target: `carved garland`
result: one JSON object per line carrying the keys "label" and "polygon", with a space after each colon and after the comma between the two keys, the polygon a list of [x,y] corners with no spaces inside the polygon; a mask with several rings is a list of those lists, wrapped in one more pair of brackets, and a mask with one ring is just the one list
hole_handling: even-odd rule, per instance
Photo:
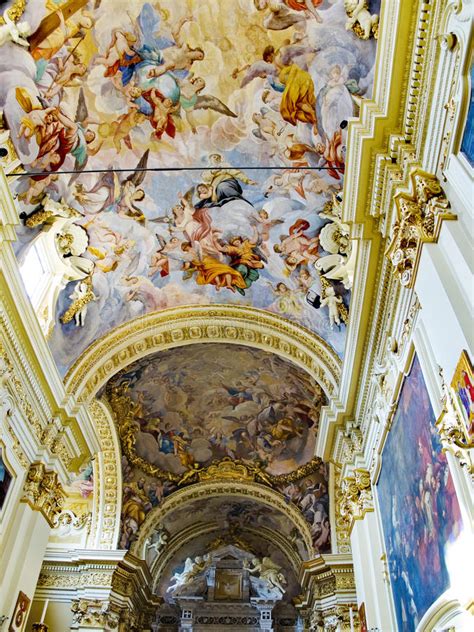
{"label": "carved garland", "polygon": [[436,176],[415,167],[410,174],[410,192],[400,192],[396,194],[395,201],[399,219],[395,222],[392,240],[386,254],[393,266],[395,275],[404,287],[413,288],[419,263],[423,244],[437,242],[443,220],[453,220],[458,218],[450,210],[450,205]]}
{"label": "carved garland", "polygon": [[196,467],[187,471],[184,475],[175,474],[149,462],[137,454],[135,447],[136,439],[137,423],[135,419],[136,405],[131,397],[125,394],[129,385],[125,382],[116,386],[107,385],[107,396],[115,417],[123,451],[130,463],[149,475],[174,482],[181,486],[192,484],[198,481],[222,480],[247,481],[253,481],[270,486],[278,486],[295,482],[317,470],[321,463],[319,458],[313,459],[293,472],[282,475],[272,475],[256,465],[237,460],[233,460],[227,457],[206,467]]}

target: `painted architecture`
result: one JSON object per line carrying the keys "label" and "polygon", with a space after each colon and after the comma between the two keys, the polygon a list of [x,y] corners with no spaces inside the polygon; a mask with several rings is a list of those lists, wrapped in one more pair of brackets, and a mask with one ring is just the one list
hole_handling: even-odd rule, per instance
{"label": "painted architecture", "polygon": [[2,4],[0,27],[0,630],[156,632],[200,631],[427,632],[472,629],[474,380],[473,369],[473,209],[472,0],[9,0]]}

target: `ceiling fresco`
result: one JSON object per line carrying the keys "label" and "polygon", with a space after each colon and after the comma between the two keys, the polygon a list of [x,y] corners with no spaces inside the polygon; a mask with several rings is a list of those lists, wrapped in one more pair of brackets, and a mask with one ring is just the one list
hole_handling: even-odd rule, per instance
{"label": "ceiling fresco", "polygon": [[[328,467],[314,456],[321,407],[326,400],[319,385],[298,367],[275,355],[243,346],[207,343],[182,347],[154,354],[136,362],[112,378],[102,392],[114,414],[122,447],[123,493],[121,547],[128,548],[135,539],[148,513],[181,486],[198,482],[197,474],[225,459],[246,464],[257,472],[256,480],[278,491],[301,511],[309,526],[315,549],[321,552],[330,550],[331,539],[329,523]],[[285,530],[266,515],[269,510],[263,506],[259,512],[247,509],[242,502],[234,512],[210,511],[208,503],[200,502],[191,512],[187,507],[177,521],[183,529],[187,520],[196,521],[201,515],[217,515],[231,526],[259,526],[258,518],[263,511],[263,523],[281,533]]]}
{"label": "ceiling fresco", "polygon": [[314,456],[321,407],[326,401],[320,386],[305,372],[287,361],[270,353],[238,345],[210,343],[191,345],[157,353],[139,360],[110,380],[105,390],[116,416],[119,432],[125,445],[128,458],[133,458],[151,473],[169,472],[177,482],[195,466],[205,467],[226,457],[258,463],[269,474],[275,476],[287,474],[307,464]]}
{"label": "ceiling fresco", "polygon": [[[374,39],[361,39],[376,29],[375,17],[365,35],[356,19],[350,25],[343,0],[162,0],[152,3],[137,1],[29,0],[24,16],[32,30],[27,47],[9,42],[0,47],[0,106],[20,160],[31,176],[19,178],[13,186],[24,221],[18,230],[17,256],[22,260],[31,241],[60,219],[68,225],[60,253],[75,272],[59,296],[50,344],[60,370],[65,372],[77,356],[111,328],[142,314],[180,305],[206,303],[238,303],[276,312],[311,329],[343,354],[353,268],[348,226],[342,223],[332,196],[342,189],[347,129],[343,122],[355,114],[357,98],[371,95],[376,45]],[[377,14],[379,2],[373,2],[369,11]]]}

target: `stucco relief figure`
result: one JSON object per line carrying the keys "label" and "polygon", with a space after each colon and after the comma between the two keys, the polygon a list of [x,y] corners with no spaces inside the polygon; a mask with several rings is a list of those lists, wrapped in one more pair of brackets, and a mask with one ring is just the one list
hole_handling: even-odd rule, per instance
{"label": "stucco relief figure", "polygon": [[372,32],[377,33],[377,29],[379,18],[377,14],[371,14],[368,8],[368,4],[367,0],[345,0],[344,5],[346,12],[349,17],[346,23],[346,30],[353,30],[362,39],[369,39]]}
{"label": "stucco relief figure", "polygon": [[324,297],[321,301],[321,307],[327,306],[329,311],[330,325],[332,329],[335,324],[339,326],[341,322],[339,312],[339,305],[342,304],[342,299],[340,296],[336,296],[333,286],[326,288],[325,292]]}
{"label": "stucco relief figure", "polygon": [[151,564],[164,548],[166,547],[169,540],[169,535],[167,531],[163,528],[155,531],[145,543],[145,556],[148,563]]}
{"label": "stucco relief figure", "polygon": [[286,590],[286,581],[281,571],[281,567],[276,564],[268,557],[264,557],[263,559],[253,558],[251,562],[252,566],[250,566],[248,562],[244,563],[244,567],[247,568],[250,574],[256,575],[261,579],[269,583],[273,587],[280,591],[283,596]]}
{"label": "stucco relief figure", "polygon": [[210,556],[207,554],[203,556],[198,556],[193,560],[188,557],[185,562],[183,571],[175,573],[171,579],[172,584],[169,585],[166,592],[170,592],[175,593],[181,589],[189,585],[202,573],[208,568],[210,561]]}
{"label": "stucco relief figure", "polygon": [[0,26],[0,47],[8,42],[12,42],[19,45],[27,48],[30,44],[26,38],[31,34],[31,26],[25,21],[15,23],[9,16],[8,10],[5,10],[3,14],[4,24]]}

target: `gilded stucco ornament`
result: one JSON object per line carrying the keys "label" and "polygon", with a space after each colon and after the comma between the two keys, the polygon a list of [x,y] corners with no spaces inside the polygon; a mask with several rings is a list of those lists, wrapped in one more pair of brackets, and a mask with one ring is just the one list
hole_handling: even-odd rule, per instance
{"label": "gilded stucco ornament", "polygon": [[443,220],[455,220],[457,216],[450,211],[450,205],[436,176],[415,167],[410,174],[410,192],[400,192],[395,195],[395,200],[398,216],[394,226],[392,240],[386,254],[393,266],[394,273],[404,287],[413,288],[419,263],[423,244],[437,242]]}
{"label": "gilded stucco ornament", "polygon": [[60,483],[56,472],[47,470],[43,463],[34,463],[30,466],[24,486],[23,495],[21,502],[25,502],[34,510],[40,511],[51,527],[55,527],[55,518],[61,511],[64,500],[64,492]]}
{"label": "gilded stucco ornament", "polygon": [[100,626],[102,630],[116,630],[119,623],[119,614],[111,610],[108,602],[103,602],[97,599],[93,600],[87,599],[75,599],[72,603],[71,609],[73,613],[72,630],[75,627],[85,627],[96,628]]}
{"label": "gilded stucco ornament", "polygon": [[350,532],[355,520],[363,519],[366,513],[374,510],[373,505],[373,500],[370,477],[370,473],[366,470],[358,468],[353,470],[352,475],[346,477],[342,480],[341,489],[342,495],[341,502],[339,507],[341,515],[348,527]]}
{"label": "gilded stucco ornament", "polygon": [[[26,8],[27,0],[15,0],[12,4],[12,6],[5,11],[8,13],[8,18],[13,21],[16,22],[21,18]],[[4,25],[6,23],[5,16],[0,16],[0,25]]]}
{"label": "gilded stucco ornament", "polygon": [[459,412],[451,389],[444,379],[443,371],[440,367],[439,373],[441,378],[443,396],[441,400],[443,408],[441,414],[436,423],[444,451],[450,452],[458,459],[460,464],[466,468],[472,478],[474,474],[473,456],[474,443],[469,436],[464,423]]}
{"label": "gilded stucco ornament", "polygon": [[369,39],[371,35],[376,39],[378,38],[379,22],[379,15],[370,13],[368,0],[344,0],[344,6],[348,19],[346,22],[346,30],[352,30],[358,38],[365,40]]}
{"label": "gilded stucco ornament", "polygon": [[328,344],[312,332],[277,315],[254,308],[231,305],[202,305],[167,309],[135,319],[115,329],[91,345],[71,368],[64,379],[68,392],[75,392],[78,402],[89,401],[105,383],[114,375],[137,359],[149,354],[183,345],[207,342],[222,342],[239,344],[262,349],[276,354],[288,359],[308,372],[321,386],[329,398],[335,394],[340,378],[341,360]]}

